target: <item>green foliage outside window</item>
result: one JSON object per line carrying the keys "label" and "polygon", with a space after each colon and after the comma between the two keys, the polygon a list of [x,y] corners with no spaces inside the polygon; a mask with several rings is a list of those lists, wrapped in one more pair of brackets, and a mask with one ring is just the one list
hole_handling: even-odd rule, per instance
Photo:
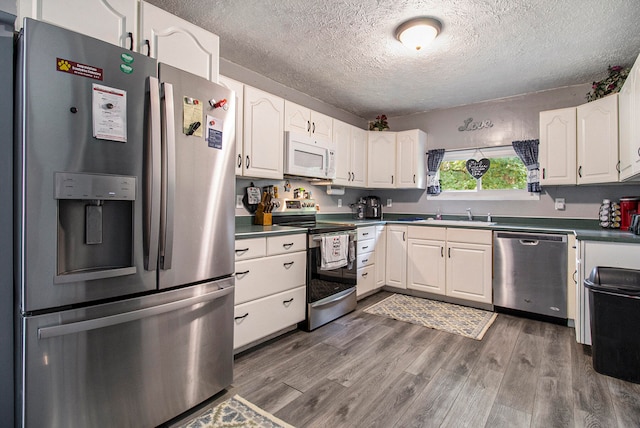
{"label": "green foliage outside window", "polygon": [[[482,190],[496,190],[519,189],[526,190],[527,186],[527,170],[521,160],[517,157],[510,157],[490,158],[491,163],[490,167],[478,182]],[[452,161],[443,161],[440,167],[440,183],[443,191],[452,190],[476,190],[476,180],[466,171],[466,160],[454,160]]]}

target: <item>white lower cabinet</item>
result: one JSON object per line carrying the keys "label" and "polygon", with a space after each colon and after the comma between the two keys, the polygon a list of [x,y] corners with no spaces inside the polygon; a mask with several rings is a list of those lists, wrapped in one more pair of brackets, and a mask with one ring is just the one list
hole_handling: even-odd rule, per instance
{"label": "white lower cabinet", "polygon": [[396,288],[403,289],[407,288],[406,282],[407,260],[407,226],[392,224],[387,226],[386,244],[386,259],[385,284]]}
{"label": "white lower cabinet", "polygon": [[234,349],[238,349],[289,326],[296,324],[304,319],[306,288],[304,285],[293,289],[235,306],[234,313]]}
{"label": "white lower cabinet", "polygon": [[376,270],[378,269],[377,258],[377,254],[381,252],[384,253],[384,247],[380,244],[376,226],[358,227],[357,256],[357,282],[356,293],[358,298],[366,296],[378,288],[376,277]]}
{"label": "white lower cabinet", "polygon": [[492,304],[492,232],[488,230],[432,227],[408,227],[408,236],[407,288],[481,303]]}
{"label": "white lower cabinet", "polygon": [[236,350],[293,325],[305,319],[306,290],[306,234],[296,234],[244,239],[236,241],[236,260],[234,349]]}

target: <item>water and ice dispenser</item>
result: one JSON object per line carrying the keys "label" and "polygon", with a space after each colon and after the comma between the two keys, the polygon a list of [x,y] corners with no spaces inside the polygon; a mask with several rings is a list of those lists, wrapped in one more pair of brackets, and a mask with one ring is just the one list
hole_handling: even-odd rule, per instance
{"label": "water and ice dispenser", "polygon": [[57,271],[55,282],[62,283],[112,277],[131,274],[136,272],[133,259],[134,227],[134,204],[136,196],[136,178],[129,176],[65,172],[55,174],[55,197],[58,207],[57,238]]}

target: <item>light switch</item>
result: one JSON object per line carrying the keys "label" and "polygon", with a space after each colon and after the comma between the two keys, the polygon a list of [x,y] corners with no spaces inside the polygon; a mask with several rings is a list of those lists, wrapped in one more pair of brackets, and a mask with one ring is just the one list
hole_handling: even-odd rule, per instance
{"label": "light switch", "polygon": [[243,208],[243,195],[236,195],[236,208]]}
{"label": "light switch", "polygon": [[387,207],[392,207],[392,199],[390,198],[388,198],[386,204]]}
{"label": "light switch", "polygon": [[556,198],[555,201],[555,209],[558,210],[565,210],[565,199],[563,198]]}
{"label": "light switch", "polygon": [[340,197],[337,201],[337,205],[338,207],[342,207],[342,200]]}

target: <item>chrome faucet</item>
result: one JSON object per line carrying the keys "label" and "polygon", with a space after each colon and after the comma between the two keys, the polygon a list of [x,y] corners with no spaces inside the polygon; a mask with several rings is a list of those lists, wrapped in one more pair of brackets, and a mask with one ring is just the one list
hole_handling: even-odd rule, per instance
{"label": "chrome faucet", "polygon": [[473,221],[473,216],[471,212],[471,208],[467,208],[466,210],[467,212],[467,216],[469,221]]}

